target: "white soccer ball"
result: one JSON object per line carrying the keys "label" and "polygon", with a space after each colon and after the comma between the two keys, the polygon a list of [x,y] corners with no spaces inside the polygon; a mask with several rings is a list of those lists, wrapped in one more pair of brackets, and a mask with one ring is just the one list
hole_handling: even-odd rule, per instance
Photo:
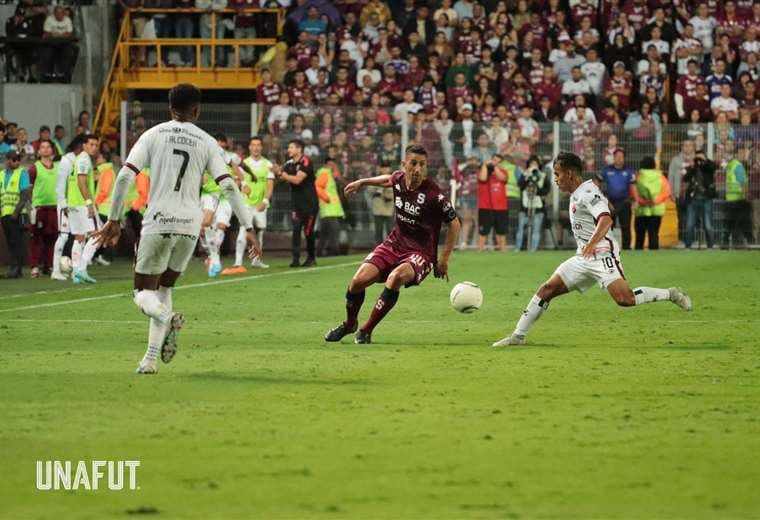
{"label": "white soccer ball", "polygon": [[465,281],[455,285],[450,294],[450,301],[453,308],[457,311],[463,313],[471,313],[479,309],[483,302],[483,295],[481,290],[478,285],[472,282]]}
{"label": "white soccer ball", "polygon": [[60,259],[60,270],[62,274],[70,274],[72,270],[72,262],[69,256],[62,256]]}

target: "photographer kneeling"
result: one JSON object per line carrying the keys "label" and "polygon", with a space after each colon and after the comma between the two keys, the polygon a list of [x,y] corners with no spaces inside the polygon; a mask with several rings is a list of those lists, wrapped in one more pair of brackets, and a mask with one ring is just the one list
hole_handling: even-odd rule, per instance
{"label": "photographer kneeling", "polygon": [[529,158],[527,169],[520,178],[518,182],[521,192],[521,206],[518,218],[518,223],[515,250],[521,251],[525,226],[529,226],[527,250],[532,251],[537,251],[540,241],[545,209],[543,197],[549,192],[550,186],[547,176],[542,167],[540,160],[535,154]]}

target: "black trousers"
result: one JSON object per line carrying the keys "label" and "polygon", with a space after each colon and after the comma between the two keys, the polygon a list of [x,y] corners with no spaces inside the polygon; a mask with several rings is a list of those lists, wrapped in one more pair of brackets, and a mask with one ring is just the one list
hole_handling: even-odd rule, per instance
{"label": "black trousers", "polygon": [[292,257],[294,262],[300,262],[301,236],[302,232],[306,239],[308,259],[313,260],[316,256],[316,245],[315,228],[318,210],[297,210],[292,211],[291,218],[293,227],[292,236]]}
{"label": "black trousers", "polygon": [[320,226],[319,239],[317,249],[321,257],[322,256],[334,256],[339,254],[339,240],[341,217],[322,217],[320,220]]}
{"label": "black trousers", "polygon": [[614,219],[620,227],[622,236],[622,249],[627,250],[631,248],[631,220],[632,212],[630,199],[625,200],[611,201],[614,209]]}
{"label": "black trousers", "polygon": [[732,234],[733,236],[733,246],[741,245],[742,239],[747,244],[752,244],[752,232],[751,215],[752,209],[751,204],[745,200],[738,200],[736,201],[726,201],[724,207],[726,223],[722,242],[724,246],[728,246]]}
{"label": "black trousers", "polygon": [[24,263],[23,230],[22,222],[20,218],[14,218],[10,215],[2,216],[2,228],[7,241],[9,258],[9,274],[17,275],[21,275],[22,267]]}
{"label": "black trousers", "polygon": [[648,234],[648,248],[651,250],[659,249],[659,231],[662,217],[658,216],[637,216],[634,223],[636,236],[635,239],[635,248],[639,250],[643,249],[645,239]]}

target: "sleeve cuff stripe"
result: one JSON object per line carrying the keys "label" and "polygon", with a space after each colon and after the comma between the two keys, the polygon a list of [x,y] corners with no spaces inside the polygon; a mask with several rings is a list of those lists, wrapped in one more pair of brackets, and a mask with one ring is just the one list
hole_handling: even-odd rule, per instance
{"label": "sleeve cuff stripe", "polygon": [[128,162],[125,162],[124,166],[132,170],[136,175],[140,173],[140,170],[132,164]]}
{"label": "sleeve cuff stripe", "polygon": [[231,175],[227,174],[225,174],[217,178],[215,178],[215,182],[218,184],[225,179],[230,178],[231,178]]}

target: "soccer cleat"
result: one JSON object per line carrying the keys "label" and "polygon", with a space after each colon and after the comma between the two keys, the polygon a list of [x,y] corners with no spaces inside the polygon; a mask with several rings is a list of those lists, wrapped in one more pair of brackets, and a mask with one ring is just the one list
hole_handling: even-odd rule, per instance
{"label": "soccer cleat", "polygon": [[251,263],[251,267],[256,268],[264,269],[268,269],[270,265],[263,263],[263,262],[260,257],[256,257]]}
{"label": "soccer cleat", "polygon": [[221,272],[222,268],[221,264],[215,263],[211,264],[208,271],[208,275],[210,278],[214,278],[218,276]]}
{"label": "soccer cleat", "polygon": [[41,276],[41,272],[39,268],[38,267],[34,267],[31,271],[30,275],[32,279],[33,278],[38,278]]}
{"label": "soccer cleat", "polygon": [[360,330],[356,332],[354,340],[354,344],[372,344],[371,337],[371,333]]}
{"label": "soccer cleat", "polygon": [[244,266],[240,265],[241,266],[235,266],[222,270],[221,275],[224,276],[239,274],[243,274],[247,272],[247,270]]}
{"label": "soccer cleat", "polygon": [[161,349],[161,358],[164,363],[168,363],[172,360],[176,353],[178,344],[177,343],[178,334],[185,322],[183,314],[179,313],[173,313],[170,321],[168,330]]}
{"label": "soccer cleat", "polygon": [[685,294],[681,288],[673,287],[668,289],[670,294],[670,301],[686,311],[692,311],[692,302],[690,297],[686,294]]}
{"label": "soccer cleat", "polygon": [[289,267],[294,268],[300,267],[300,261],[295,259],[294,259],[289,266]]}
{"label": "soccer cleat", "polygon": [[315,259],[313,258],[309,258],[300,266],[303,267],[313,267],[317,265],[317,263]]}
{"label": "soccer cleat", "polygon": [[332,342],[337,342],[347,335],[352,333],[356,331],[356,324],[352,327],[348,327],[344,321],[342,323],[330,330],[325,336],[325,341]]}
{"label": "soccer cleat", "polygon": [[514,333],[492,344],[492,347],[502,347],[522,345],[526,345],[526,339],[525,335],[519,335]]}
{"label": "soccer cleat", "polygon": [[64,281],[69,280],[67,276],[61,273],[56,272],[52,272],[54,273],[51,273],[50,278],[53,280]]}
{"label": "soccer cleat", "polygon": [[148,361],[142,360],[138,366],[135,372],[138,374],[142,374],[147,375],[157,374],[158,370],[157,366],[156,361]]}
{"label": "soccer cleat", "polygon": [[98,281],[89,275],[86,271],[74,271],[73,277],[72,279],[75,284],[87,283],[94,284]]}
{"label": "soccer cleat", "polygon": [[110,266],[111,262],[105,259],[102,255],[99,255],[95,257],[94,261],[98,264],[102,266]]}

